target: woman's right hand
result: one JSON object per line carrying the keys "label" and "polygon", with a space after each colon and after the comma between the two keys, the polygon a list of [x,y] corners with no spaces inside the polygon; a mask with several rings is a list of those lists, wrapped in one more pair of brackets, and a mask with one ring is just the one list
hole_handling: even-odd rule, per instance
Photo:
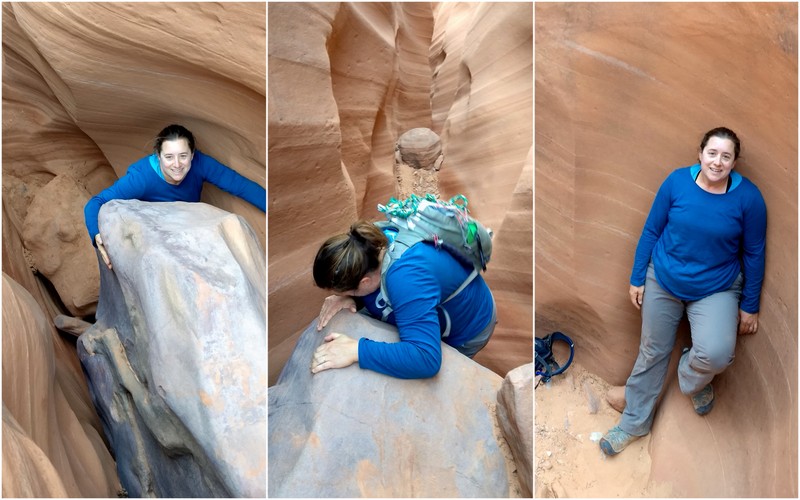
{"label": "woman's right hand", "polygon": [[632,303],[637,309],[641,309],[642,301],[643,301],[644,289],[645,289],[644,285],[640,286],[635,286],[631,285],[629,291],[630,298]]}
{"label": "woman's right hand", "polygon": [[319,319],[317,327],[317,331],[322,330],[327,324],[333,316],[341,310],[346,308],[355,314],[357,311],[356,304],[353,298],[348,296],[331,295],[325,299],[319,315]]}
{"label": "woman's right hand", "polygon": [[112,265],[106,249],[103,244],[102,239],[99,233],[95,237],[95,242],[98,249],[104,262],[107,266],[110,271],[112,269]]}

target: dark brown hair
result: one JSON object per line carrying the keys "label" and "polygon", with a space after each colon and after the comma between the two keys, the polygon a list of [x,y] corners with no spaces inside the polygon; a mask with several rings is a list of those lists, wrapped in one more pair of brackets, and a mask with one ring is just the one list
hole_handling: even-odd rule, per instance
{"label": "dark brown hair", "polygon": [[707,143],[711,137],[717,137],[731,140],[734,144],[734,160],[738,159],[740,151],[740,141],[736,134],[731,130],[725,127],[717,127],[707,132],[702,139],[700,146],[700,152],[702,152],[707,144]]}
{"label": "dark brown hair", "polygon": [[338,292],[344,292],[357,289],[362,278],[368,273],[377,269],[380,264],[380,251],[387,246],[388,240],[381,230],[372,223],[365,220],[359,220],[351,225],[349,232],[337,235],[330,238],[321,246],[315,258],[313,268],[313,276],[317,286],[324,289],[328,289]]}
{"label": "dark brown hair", "polygon": [[187,140],[190,150],[193,154],[195,151],[195,140],[192,133],[184,127],[175,123],[164,128],[156,137],[154,143],[154,152],[156,155],[160,155],[163,142],[168,141],[177,140],[183,138]]}

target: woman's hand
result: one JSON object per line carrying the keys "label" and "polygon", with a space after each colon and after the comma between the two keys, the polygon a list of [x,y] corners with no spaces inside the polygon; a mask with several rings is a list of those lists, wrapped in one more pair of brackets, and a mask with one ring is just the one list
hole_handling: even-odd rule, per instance
{"label": "woman's hand", "polygon": [[739,319],[738,334],[743,335],[755,334],[758,329],[758,313],[748,313],[740,309],[739,312]]}
{"label": "woman's hand", "polygon": [[95,237],[95,242],[98,249],[104,262],[107,266],[110,271],[112,269],[112,265],[106,249],[105,248],[102,241],[101,235],[98,233]]}
{"label": "woman's hand", "polygon": [[333,316],[341,310],[347,308],[353,313],[357,312],[355,301],[352,297],[347,296],[331,295],[325,299],[318,318],[317,331],[321,331],[327,324]]}
{"label": "woman's hand", "polygon": [[311,366],[311,371],[315,374],[321,371],[333,368],[344,368],[358,361],[358,341],[346,335],[338,333],[330,333],[324,339],[325,343],[321,345],[315,350]]}
{"label": "woman's hand", "polygon": [[643,301],[644,289],[645,289],[644,285],[640,286],[635,286],[631,285],[629,289],[629,293],[631,301],[637,309],[641,309],[642,301]]}

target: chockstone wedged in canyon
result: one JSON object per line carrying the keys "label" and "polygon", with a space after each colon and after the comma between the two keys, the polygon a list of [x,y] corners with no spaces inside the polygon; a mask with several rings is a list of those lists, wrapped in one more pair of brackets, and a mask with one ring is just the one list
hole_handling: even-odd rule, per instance
{"label": "chockstone wedged in canyon", "polygon": [[[2,3],[2,108],[3,358],[3,497],[112,497],[123,493],[115,462],[125,451],[109,452],[109,441],[89,395],[86,378],[76,351],[76,336],[95,320],[100,290],[100,267],[85,225],[83,207],[87,200],[120,179],[131,164],[153,152],[155,134],[170,123],[182,124],[194,134],[197,148],[260,185],[266,185],[266,3],[251,2],[118,3],[8,2]],[[202,193],[202,201],[245,218],[262,248],[266,248],[266,214],[243,200],[206,183]],[[223,481],[241,474],[262,475],[266,454],[263,450],[236,473],[218,472]],[[210,386],[190,396],[212,406],[223,402]],[[226,484],[221,494],[250,491],[263,497],[266,486],[262,480],[261,490]],[[206,453],[209,462],[218,465],[230,458]],[[262,379],[262,406],[266,413],[266,381]],[[199,494],[203,480],[185,490]],[[252,352],[265,347],[263,342],[243,349]],[[130,454],[143,443],[130,442]],[[231,344],[231,353],[238,354],[239,344]],[[251,398],[258,388],[250,384]]]}
{"label": "chockstone wedged in canyon", "polygon": [[94,401],[117,462],[121,482],[130,496],[264,497],[266,477],[266,365],[265,269],[263,252],[253,230],[241,217],[202,203],[149,203],[136,200],[112,200],[100,209],[100,231],[111,259],[113,271],[102,265],[100,295],[96,323],[78,338],[78,350]]}
{"label": "chockstone wedged in canyon", "polygon": [[[476,496],[480,497],[529,496],[532,488],[532,247],[533,99],[532,60],[532,3],[272,3],[268,4],[269,158],[269,496]],[[428,379],[400,380],[354,366],[311,374],[312,350],[323,341],[313,322],[329,292],[315,287],[311,270],[317,250],[328,237],[345,232],[357,219],[386,220],[376,207],[394,197],[423,196],[435,192],[442,201],[463,193],[472,216],[494,231],[492,258],[483,276],[497,303],[498,324],[489,343],[471,360],[445,345],[439,373]],[[336,327],[351,336],[399,341],[397,329],[342,310],[326,330]]]}

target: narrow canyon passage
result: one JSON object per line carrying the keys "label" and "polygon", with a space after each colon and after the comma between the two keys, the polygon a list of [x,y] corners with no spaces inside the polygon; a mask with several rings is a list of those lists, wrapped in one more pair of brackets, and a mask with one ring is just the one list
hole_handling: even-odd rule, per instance
{"label": "narrow canyon passage", "polygon": [[[532,3],[272,3],[268,5],[269,125],[269,439],[270,496],[305,497],[507,497],[530,496],[532,444],[532,202],[533,146]],[[494,231],[492,258],[482,276],[495,299],[498,323],[488,344],[471,360],[432,334],[429,321],[419,339],[401,338],[394,327],[344,309],[320,332],[315,321],[328,291],[316,287],[311,268],[321,244],[330,237],[347,232],[357,219],[386,220],[376,207],[405,192],[395,179],[402,176],[403,143],[397,146],[402,161],[396,169],[395,146],[409,131],[427,128],[440,137],[443,157],[438,171],[440,200],[465,195],[472,216]],[[437,346],[419,355],[431,366],[418,377],[386,377],[387,372],[354,363],[312,374],[308,363],[329,363],[315,357],[325,335],[341,332],[362,344],[392,348],[399,363],[418,364],[406,351],[416,354],[423,343]],[[480,317],[472,308],[461,317]]]}
{"label": "narrow canyon passage", "polygon": [[325,239],[346,229],[356,218],[384,219],[375,207],[395,196],[394,147],[401,134],[416,127],[429,127],[441,137],[444,159],[439,175],[441,193],[444,200],[461,193],[469,198],[471,214],[495,231],[493,259],[485,277],[497,300],[499,322],[491,343],[474,359],[501,375],[532,360],[532,153],[532,15],[531,4],[275,4],[269,6],[269,215],[269,384],[274,383],[302,331],[316,316],[327,292],[314,287],[310,272],[316,250]]}
{"label": "narrow canyon passage", "polygon": [[[797,495],[797,6],[793,4],[562,4],[536,5],[536,154],[535,334],[540,337],[559,329],[575,340],[575,363],[612,386],[625,384],[639,349],[641,317],[627,297],[635,248],[657,189],[672,170],[697,163],[700,140],[705,132],[720,125],[735,130],[743,144],[736,170],[759,187],[767,206],[766,272],[762,289],[758,334],[738,337],[734,363],[713,381],[718,396],[713,411],[703,418],[695,415],[687,396],[680,393],[674,367],[681,347],[690,343],[687,327],[681,326],[666,386],[647,445],[638,443],[597,466],[610,473],[627,471],[625,454],[645,450],[650,456],[649,486],[666,486],[673,496],[773,497]],[[607,491],[592,490],[557,467],[542,469],[539,426],[555,429],[550,439],[563,430],[563,419],[572,411],[588,417],[584,399],[575,407],[560,407],[561,413],[536,412],[538,479],[551,485],[557,480],[567,493],[606,496],[649,494],[609,482]],[[590,443],[583,432],[586,455],[557,457],[568,464],[580,459],[591,466],[602,459],[596,443]],[[551,388],[554,393],[572,387],[559,379]],[[606,432],[608,428],[591,427],[591,431]]]}

